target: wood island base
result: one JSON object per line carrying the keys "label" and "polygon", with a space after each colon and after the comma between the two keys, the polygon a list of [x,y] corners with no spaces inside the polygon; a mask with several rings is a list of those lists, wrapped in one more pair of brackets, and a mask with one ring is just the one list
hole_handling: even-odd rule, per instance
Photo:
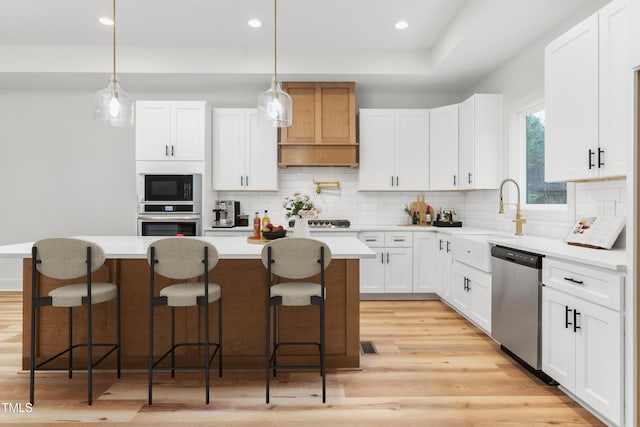
{"label": "wood island base", "polygon": [[[211,282],[219,284],[222,288],[223,336],[222,340],[224,369],[256,369],[265,367],[266,323],[266,271],[259,259],[224,259],[219,261],[209,276]],[[359,259],[334,259],[325,272],[326,286],[326,317],[327,367],[332,368],[359,368]],[[149,267],[146,259],[109,259],[93,277],[94,281],[115,280],[119,284],[121,301],[121,361],[123,369],[146,369],[148,365],[149,285]],[[59,307],[39,308],[36,324],[38,328],[36,353],[41,360],[66,348],[68,340],[67,309]],[[279,334],[281,341],[319,341],[319,312],[316,306],[302,307],[282,307],[279,316]],[[204,316],[200,307],[176,308],[176,342],[202,340]],[[94,342],[114,342],[115,318],[115,301],[93,305],[94,321]],[[24,370],[29,368],[30,343],[31,259],[25,258],[23,264],[23,337],[22,364]],[[154,355],[159,356],[170,347],[170,307],[155,308]],[[285,364],[318,364],[317,348],[284,348],[278,359]],[[86,342],[86,308],[74,308],[74,343]],[[186,348],[177,353],[179,365],[186,365],[202,359],[197,348]],[[217,303],[211,303],[210,328],[213,342],[217,340]],[[55,281],[46,277],[41,277],[39,295],[46,295]],[[80,349],[73,352],[77,366],[86,366],[86,352]],[[109,355],[97,369],[111,369],[115,367],[115,356]],[[178,282],[156,277],[156,296],[161,287]],[[94,349],[94,358],[99,357],[101,349]],[[60,358],[60,366],[66,366],[66,359]]]}

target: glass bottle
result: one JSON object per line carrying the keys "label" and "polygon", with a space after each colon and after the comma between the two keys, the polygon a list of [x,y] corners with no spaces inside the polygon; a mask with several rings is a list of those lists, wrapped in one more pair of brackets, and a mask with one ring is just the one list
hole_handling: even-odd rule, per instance
{"label": "glass bottle", "polygon": [[264,216],[262,219],[262,230],[265,231],[269,231],[266,226],[270,223],[270,219],[268,215],[268,210],[265,210],[264,212]]}
{"label": "glass bottle", "polygon": [[261,220],[259,216],[259,212],[255,212],[255,217],[253,221],[253,233],[254,231],[253,238],[256,239],[260,239],[261,235]]}

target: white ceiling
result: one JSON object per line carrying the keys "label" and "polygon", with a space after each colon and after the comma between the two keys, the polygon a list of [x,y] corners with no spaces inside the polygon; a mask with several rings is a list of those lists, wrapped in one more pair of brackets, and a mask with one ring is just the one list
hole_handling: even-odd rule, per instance
{"label": "white ceiling", "polygon": [[[279,0],[278,5],[278,68],[283,80],[349,80],[378,84],[391,83],[430,90],[463,91],[543,35],[582,10],[601,6],[608,0]],[[117,9],[118,69],[124,87],[140,89],[168,89],[185,86],[192,88],[232,83],[264,85],[265,78],[273,73],[273,2],[269,0],[119,0]],[[100,16],[111,16],[112,0],[0,0],[0,56],[0,88],[49,87],[95,87],[97,81],[104,82],[112,67],[112,29],[97,22]],[[260,29],[249,28],[247,21],[251,18],[260,18],[264,24]],[[409,28],[403,31],[394,29],[394,23],[401,19],[409,21]]]}

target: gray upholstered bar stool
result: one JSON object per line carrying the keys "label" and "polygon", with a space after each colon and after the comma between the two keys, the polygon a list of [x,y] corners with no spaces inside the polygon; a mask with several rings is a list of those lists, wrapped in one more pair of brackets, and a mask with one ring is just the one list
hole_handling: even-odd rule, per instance
{"label": "gray upholstered bar stool", "polygon": [[[181,237],[175,237],[158,240],[150,245],[147,252],[150,270],[149,356],[148,365],[148,403],[152,405],[153,370],[171,371],[171,376],[175,377],[175,370],[190,371],[205,371],[206,404],[210,402],[209,379],[210,365],[217,353],[219,376],[222,377],[222,298],[220,286],[209,282],[209,273],[216,265],[219,257],[217,249],[210,243],[196,239]],[[204,341],[175,343],[175,307],[201,306],[204,310]],[[155,361],[153,360],[154,338],[154,308],[165,305],[171,307],[171,347]],[[183,346],[199,346],[204,348],[203,364],[199,366],[175,366],[175,349]],[[211,342],[209,334],[209,304],[218,300],[218,343]],[[185,282],[167,286],[161,289],[158,296],[155,295],[155,273],[170,279],[184,280],[191,279]],[[171,367],[157,366],[171,354]],[[200,276],[204,276],[203,281],[194,280]],[[215,347],[214,352],[209,351],[211,346]]]}
{"label": "gray upholstered bar stool", "polygon": [[[30,403],[34,403],[35,370],[67,370],[70,379],[74,370],[86,370],[88,375],[88,405],[92,405],[92,369],[114,351],[116,351],[117,377],[120,378],[120,306],[119,287],[114,283],[92,282],[92,273],[99,269],[105,262],[105,254],[101,247],[94,243],[78,239],[66,238],[52,238],[37,241],[32,248],[31,330],[30,341]],[[38,309],[47,306],[68,307],[68,348],[37,364],[35,360],[36,356],[36,332],[38,328],[35,317]],[[92,338],[93,320],[92,306],[115,299],[116,319],[115,343],[94,343]],[[87,342],[80,344],[73,344],[73,307],[87,306]],[[40,274],[58,280],[84,279],[84,283],[61,285],[51,290],[46,297],[39,297]],[[79,368],[73,366],[73,350],[79,347],[87,347],[87,367]],[[46,364],[68,352],[68,368],[45,368]],[[93,347],[105,347],[107,351],[97,361],[93,361]]]}
{"label": "gray upholstered bar stool", "polygon": [[[325,328],[325,276],[324,271],[331,261],[332,257],[330,249],[325,243],[309,238],[285,238],[271,241],[262,249],[262,263],[268,269],[267,280],[266,353],[266,403],[269,403],[270,375],[272,371],[275,377],[277,369],[319,369],[322,377],[322,401],[326,403]],[[306,306],[314,305],[319,307],[319,342],[280,342],[278,338],[278,306]],[[277,365],[277,358],[279,347],[290,345],[302,346],[307,345],[318,346],[320,361],[318,365]],[[274,275],[279,278],[296,280],[282,283],[274,284]],[[319,274],[319,283],[308,280]],[[273,344],[270,338],[271,330],[273,331]],[[303,282],[299,279],[309,279]]]}

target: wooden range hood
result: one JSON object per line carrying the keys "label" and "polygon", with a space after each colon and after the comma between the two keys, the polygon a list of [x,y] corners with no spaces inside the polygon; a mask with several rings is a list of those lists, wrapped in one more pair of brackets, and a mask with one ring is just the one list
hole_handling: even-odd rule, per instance
{"label": "wooden range hood", "polygon": [[355,82],[283,82],[282,87],[293,99],[293,124],[289,127],[280,129],[279,152],[279,166],[284,168],[294,166],[331,166],[358,167],[358,144],[356,140]]}

